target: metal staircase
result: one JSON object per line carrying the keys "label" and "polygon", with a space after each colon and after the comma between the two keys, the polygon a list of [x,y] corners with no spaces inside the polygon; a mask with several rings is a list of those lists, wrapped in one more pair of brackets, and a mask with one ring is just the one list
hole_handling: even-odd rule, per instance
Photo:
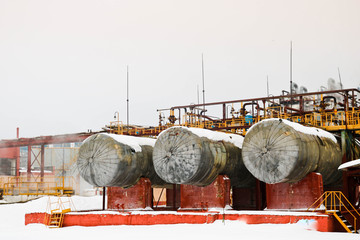
{"label": "metal staircase", "polygon": [[349,223],[339,210],[337,210],[332,213],[339,222],[344,228],[347,232],[352,233],[356,233],[354,227],[355,226],[351,226],[353,225]]}
{"label": "metal staircase", "polygon": [[[360,214],[348,200],[345,196],[341,191],[327,191],[310,206],[307,210],[313,212],[321,208],[325,208],[325,213],[328,214],[333,215],[345,230],[350,233],[357,233],[357,220],[360,219]],[[348,220],[343,214],[349,215]]]}
{"label": "metal staircase", "polygon": [[61,228],[63,225],[64,218],[66,213],[71,212],[72,209],[75,209],[71,199],[70,197],[57,197],[54,202],[50,196],[49,198],[47,207],[47,211],[45,215],[44,224],[46,225],[50,228]]}
{"label": "metal staircase", "polygon": [[61,228],[63,224],[64,216],[64,214],[71,211],[71,209],[65,209],[61,211],[58,209],[54,209],[56,210],[51,211],[51,213],[47,226],[50,228]]}

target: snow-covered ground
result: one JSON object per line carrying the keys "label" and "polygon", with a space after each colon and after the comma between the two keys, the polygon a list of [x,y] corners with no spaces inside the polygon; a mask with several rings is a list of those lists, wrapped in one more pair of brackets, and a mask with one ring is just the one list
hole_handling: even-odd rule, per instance
{"label": "snow-covered ground", "polygon": [[[30,212],[42,212],[46,211],[48,196],[25,203],[9,204],[0,204],[0,233],[1,239],[35,239],[39,240],[60,239],[74,239],[79,238],[88,240],[93,239],[117,238],[122,239],[169,239],[173,240],[196,239],[241,239],[262,240],[266,239],[287,240],[308,240],[312,239],[321,240],[336,240],[359,239],[359,235],[355,234],[341,233],[324,233],[311,230],[311,224],[305,221],[295,224],[270,224],[250,225],[237,221],[218,221],[212,224],[204,224],[198,225],[188,224],[166,225],[140,226],[110,226],[88,227],[67,227],[59,229],[49,229],[41,224],[31,224],[25,227],[24,220],[25,213]],[[73,196],[72,200],[77,210],[98,209],[102,208],[102,198],[98,196],[92,197],[85,197]]]}

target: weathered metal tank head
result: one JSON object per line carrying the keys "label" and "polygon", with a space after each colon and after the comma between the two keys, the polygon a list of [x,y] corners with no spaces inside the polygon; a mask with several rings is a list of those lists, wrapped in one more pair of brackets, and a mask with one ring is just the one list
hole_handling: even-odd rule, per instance
{"label": "weathered metal tank head", "polygon": [[313,128],[303,126],[299,124],[280,119],[268,119],[255,124],[247,133],[244,140],[242,152],[243,160],[247,168],[257,179],[270,184],[285,182],[293,183],[299,181],[311,172],[317,172],[321,174],[323,179],[324,185],[335,183],[341,178],[341,174],[337,169],[341,162],[341,153],[340,148],[334,136],[324,130]]}
{"label": "weathered metal tank head", "polygon": [[232,186],[247,186],[255,181],[252,175],[248,172],[243,163],[241,157],[241,148],[231,143],[238,139],[238,145],[242,145],[243,137],[238,135],[215,132],[210,130],[181,127],[173,127],[164,131],[159,135],[154,147],[153,156],[154,167],[156,172],[164,181],[175,184],[187,184],[199,186],[205,186],[211,184],[219,174],[225,174],[230,178]]}
{"label": "weathered metal tank head", "polygon": [[84,141],[80,147],[79,154],[76,164],[81,176],[89,183],[95,186],[104,187],[114,186],[125,187],[123,188],[130,187],[136,184],[140,177],[145,177],[149,178],[153,185],[163,185],[164,183],[155,173],[152,162],[152,153],[155,140],[136,137],[101,133],[99,134],[93,135],[86,139]]}

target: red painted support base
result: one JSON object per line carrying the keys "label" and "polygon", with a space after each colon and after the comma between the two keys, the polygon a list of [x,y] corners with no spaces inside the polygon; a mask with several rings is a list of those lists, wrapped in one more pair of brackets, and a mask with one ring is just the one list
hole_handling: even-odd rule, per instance
{"label": "red painted support base", "polygon": [[173,188],[171,189],[166,189],[166,206],[171,209],[176,210],[180,207],[180,200],[181,202],[180,195],[180,185],[173,184]]}
{"label": "red painted support base", "polygon": [[152,194],[151,183],[149,179],[145,178],[141,178],[135,186],[126,189],[119,187],[108,187],[107,195],[108,197],[107,208],[110,209],[123,211],[124,210],[141,209],[152,208]]}
{"label": "red painted support base", "polygon": [[266,185],[267,209],[306,209],[312,205],[323,193],[323,188],[322,175],[315,173],[309,173],[305,178],[300,181],[296,183],[288,183],[268,184]]}
{"label": "red painted support base", "polygon": [[180,206],[181,206],[180,210],[206,210],[210,208],[230,208],[230,179],[224,175],[219,175],[213,183],[205,187],[198,187],[191,185],[181,185],[180,189],[181,201]]}
{"label": "red painted support base", "polygon": [[232,208],[238,210],[255,210],[256,208],[256,189],[254,188],[239,188],[233,187],[232,190]]}
{"label": "red painted support base", "polygon": [[[206,212],[201,213],[185,212],[178,213],[174,212],[165,212],[161,214],[152,212],[141,212],[143,213],[130,212],[118,213],[120,212],[109,213],[93,212],[95,213],[88,212],[72,214],[73,213],[67,213],[64,218],[63,225],[64,227],[73,226],[94,226],[117,225],[145,225],[168,224],[195,224],[214,223],[216,220],[221,221],[226,220],[241,221],[247,224],[289,224],[296,223],[300,221],[305,222],[314,223],[314,228],[319,231],[324,232],[330,232],[334,231],[334,226],[337,220],[330,216],[322,214],[296,213],[273,212],[268,214],[264,211],[250,211],[246,212],[242,211],[234,211],[232,210],[224,213],[216,211]],[[25,225],[36,223],[43,223],[44,218],[46,213],[29,213],[25,215]]]}

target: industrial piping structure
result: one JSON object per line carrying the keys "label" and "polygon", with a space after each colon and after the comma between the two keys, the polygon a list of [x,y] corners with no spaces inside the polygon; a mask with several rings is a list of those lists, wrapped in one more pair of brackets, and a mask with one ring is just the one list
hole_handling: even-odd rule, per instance
{"label": "industrial piping structure", "polygon": [[[169,128],[168,132],[176,134],[172,127],[178,124],[183,127],[197,127],[214,130],[229,131],[242,135],[246,135],[242,154],[245,165],[253,175],[259,179],[256,183],[256,205],[259,210],[264,208],[264,185],[268,199],[276,197],[277,201],[286,200],[288,193],[295,192],[305,193],[315,182],[319,191],[313,196],[318,196],[322,189],[323,180],[327,187],[336,187],[339,178],[336,169],[340,162],[345,162],[358,158],[359,154],[358,138],[360,129],[360,111],[357,96],[360,92],[356,89],[339,90],[285,95],[272,97],[173,107],[169,109],[170,114],[166,123],[164,113],[160,114],[158,127],[141,128],[137,126],[124,126],[118,122],[107,126],[106,130],[113,133],[121,133],[125,135],[144,136],[156,136],[162,131]],[[185,171],[178,175],[172,175],[165,180],[177,184],[195,186],[190,192],[198,191],[202,189],[222,196],[228,193],[229,182],[223,174],[231,175],[226,166],[232,152],[238,155],[239,151],[232,147],[221,146],[219,142],[204,138],[200,140],[186,132],[184,139],[190,139],[181,145],[197,161],[202,162],[201,167],[183,165]],[[358,184],[354,179],[359,179],[360,170],[353,169],[347,173],[343,171],[343,190],[354,204],[359,196]],[[174,142],[164,141],[160,142],[163,147],[159,154],[154,152],[154,161],[164,162],[159,165],[166,166],[157,170],[160,176],[164,172],[169,175],[168,169],[173,167],[164,160],[174,158]],[[305,134],[287,120],[307,126],[317,127],[334,133],[339,140],[340,145],[330,137],[311,134]],[[210,116],[204,107],[211,107],[220,106],[222,110],[222,116],[218,118]],[[279,155],[275,148],[280,145],[289,157],[277,159],[274,154]],[[137,186],[133,182],[122,185],[131,189]],[[201,145],[192,148],[192,139]],[[163,139],[177,140],[172,134]],[[297,195],[297,199],[304,200],[306,196]],[[179,118],[175,117],[175,110],[178,110]],[[158,137],[166,136],[166,131]],[[270,118],[278,118],[274,120],[264,120]],[[258,139],[266,139],[263,143]],[[269,138],[274,145],[269,144]],[[130,149],[130,155],[135,153]],[[264,165],[259,170],[258,165]],[[314,171],[322,173],[319,176]],[[176,187],[172,190],[176,194]],[[169,152],[163,150],[167,147]],[[226,157],[221,156],[226,152]],[[293,209],[292,205],[287,209]]]}

